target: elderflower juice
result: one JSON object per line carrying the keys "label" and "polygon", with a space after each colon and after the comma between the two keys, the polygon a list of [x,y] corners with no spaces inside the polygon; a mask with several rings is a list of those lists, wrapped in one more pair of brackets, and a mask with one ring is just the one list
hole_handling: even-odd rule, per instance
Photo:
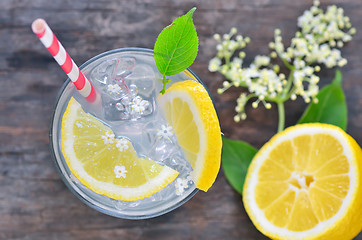
{"label": "elderflower juice", "polygon": [[[172,127],[168,125],[162,114],[162,110],[158,108],[156,100],[162,87],[162,76],[158,71],[155,64],[152,50],[135,48],[118,49],[101,54],[91,59],[81,66],[82,71],[91,82],[96,90],[100,95],[100,101],[96,104],[89,104],[76,90],[73,84],[68,79],[63,86],[58,97],[50,129],[50,146],[54,160],[63,180],[68,187],[78,198],[91,207],[106,214],[122,218],[136,219],[149,218],[161,215],[170,211],[181,205],[191,198],[197,191],[190,175],[192,168],[185,158],[173,132]],[[72,173],[69,169],[62,153],[60,137],[62,124],[61,120],[68,103],[72,96],[82,105],[83,110],[91,114],[112,129],[113,133],[103,136],[105,141],[109,138],[126,139],[130,141],[139,157],[146,157],[161,165],[165,165],[179,172],[177,178],[171,183],[151,196],[138,201],[120,201],[94,192],[82,184]],[[189,69],[181,73],[170,77],[171,81],[168,86],[176,82],[191,79],[202,83],[198,76]],[[125,177],[132,173],[122,166],[116,166],[114,170],[116,177]]]}

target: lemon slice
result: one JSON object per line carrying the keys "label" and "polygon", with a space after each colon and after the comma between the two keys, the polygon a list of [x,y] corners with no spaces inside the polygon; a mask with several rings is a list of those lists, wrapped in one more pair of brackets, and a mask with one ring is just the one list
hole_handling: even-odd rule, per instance
{"label": "lemon slice", "polygon": [[142,199],[147,197],[159,191],[173,181],[177,177],[178,172],[166,166],[162,166],[147,158],[138,158],[138,157],[130,141],[124,138],[115,138],[111,129],[95,118],[91,115],[84,112],[78,102],[73,98],[71,98],[62,119],[61,138],[62,151],[68,166],[77,179],[83,184],[95,192],[118,200],[131,201]]}
{"label": "lemon slice", "polygon": [[179,144],[182,148],[186,158],[190,163],[193,169],[192,176],[196,186],[199,190],[207,191],[213,184],[217,176],[220,167],[222,142],[221,137],[221,133],[218,119],[212,102],[206,90],[201,84],[191,80],[184,81],[175,83],[167,89],[164,95],[160,95],[158,99],[158,103],[161,109],[163,109],[167,121],[173,128]]}
{"label": "lemon slice", "polygon": [[332,125],[316,123],[293,126],[276,135],[266,144],[260,150],[254,158],[248,170],[243,192],[243,201],[247,212],[256,227],[263,233],[273,239],[351,239],[361,231],[362,227],[362,150],[355,141],[341,129]]}

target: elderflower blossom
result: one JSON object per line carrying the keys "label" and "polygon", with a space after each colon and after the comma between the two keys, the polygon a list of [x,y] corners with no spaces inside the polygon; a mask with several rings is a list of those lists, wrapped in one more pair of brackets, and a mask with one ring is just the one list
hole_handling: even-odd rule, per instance
{"label": "elderflower blossom", "polygon": [[114,177],[118,178],[123,177],[121,178],[126,178],[126,173],[128,172],[125,167],[126,166],[120,166],[116,165],[114,168],[114,172],[116,176]]}
{"label": "elderflower blossom", "polygon": [[[270,99],[274,99],[282,93],[285,83],[285,74],[279,73],[279,66],[276,67],[271,64],[271,60],[269,56],[257,55],[249,67],[245,68],[242,67],[245,56],[245,53],[241,51],[236,57],[231,58],[237,50],[243,49],[250,42],[250,38],[245,38],[240,35],[235,36],[236,41],[231,40],[236,33],[236,29],[232,29],[229,34],[224,35],[223,40],[217,34],[213,37],[220,43],[217,46],[218,52],[216,57],[210,60],[209,69],[212,72],[220,71],[229,81],[223,81],[223,88],[218,89],[218,93],[222,93],[233,86],[238,87],[240,86],[248,88],[250,94],[242,93],[237,100],[237,105],[235,109],[238,114],[234,118],[235,121],[239,121],[246,118],[245,109],[246,103],[252,98],[257,98],[253,103],[253,107],[257,107],[260,102],[268,109],[271,108],[271,104],[266,101]],[[222,58],[226,62],[222,66]]]}
{"label": "elderflower blossom", "polygon": [[122,138],[118,140],[116,146],[122,153],[123,151],[128,149],[129,147],[128,143],[130,142],[124,138]]}
{"label": "elderflower blossom", "polygon": [[[352,39],[352,35],[356,33],[356,29],[351,27],[350,19],[344,13],[342,8],[338,8],[334,5],[327,7],[325,12],[319,8],[319,1],[315,0],[313,5],[310,9],[305,11],[298,19],[298,26],[300,29],[292,39],[290,46],[286,48],[283,43],[280,29],[276,29],[274,33],[274,41],[269,43],[269,47],[272,51],[269,56],[256,56],[251,64],[247,67],[243,67],[245,53],[243,50],[250,41],[250,39],[237,34],[236,28],[232,28],[229,33],[222,36],[215,34],[214,38],[217,42],[217,55],[209,61],[209,72],[219,72],[224,75],[227,80],[223,82],[223,87],[218,90],[219,95],[231,87],[244,87],[248,89],[249,93],[241,93],[237,100],[235,121],[239,121],[246,118],[245,107],[249,100],[253,99],[252,107],[257,108],[260,102],[268,109],[272,107],[270,102],[282,103],[290,98],[294,100],[299,96],[303,98],[306,103],[313,102],[318,102],[317,95],[319,91],[318,82],[320,80],[316,73],[320,71],[322,64],[328,68],[341,67],[347,64],[347,60],[343,58],[339,49]],[[290,71],[290,74],[287,80],[284,74],[279,72],[281,66],[272,64],[271,59],[279,57]]]}

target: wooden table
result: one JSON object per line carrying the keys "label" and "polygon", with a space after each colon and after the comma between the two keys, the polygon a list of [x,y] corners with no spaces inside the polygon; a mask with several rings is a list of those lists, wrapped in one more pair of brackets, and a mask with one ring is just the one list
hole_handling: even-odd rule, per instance
{"label": "wooden table", "polygon": [[[244,210],[240,196],[229,186],[221,170],[214,185],[207,193],[199,192],[194,198],[178,209],[166,215],[149,220],[134,221],[118,219],[99,213],[80,202],[65,186],[52,163],[48,147],[48,128],[55,98],[66,76],[31,31],[30,24],[37,17],[45,18],[75,61],[79,65],[93,56],[111,49],[130,46],[152,48],[158,34],[162,28],[170,23],[173,18],[182,14],[196,5],[198,9],[195,14],[194,19],[200,39],[200,48],[198,56],[192,67],[208,86],[214,98],[220,117],[222,130],[227,137],[248,141],[256,147],[260,147],[275,133],[277,124],[277,113],[275,105],[271,110],[247,108],[249,119],[240,123],[233,122],[235,100],[241,90],[233,89],[222,95],[215,93],[224,80],[221,75],[208,72],[208,62],[215,53],[215,43],[212,38],[213,33],[224,33],[234,26],[244,35],[251,37],[252,41],[247,50],[246,60],[250,62],[255,55],[268,53],[267,45],[272,39],[274,28],[281,28],[286,43],[295,34],[297,18],[311,5],[313,1],[273,0],[205,0],[196,4],[192,1],[163,1],[159,0],[115,1],[47,1],[43,0],[25,1],[1,0],[0,5],[0,190],[0,239],[181,239],[267,239],[255,229]],[[335,3],[343,7],[358,31],[353,40],[344,47],[342,53],[350,63],[341,69],[344,77],[343,85],[349,110],[348,132],[361,144],[362,140],[362,54],[362,0],[347,0],[342,2],[335,0],[322,1],[322,6]],[[286,103],[286,122],[288,126],[294,124],[305,108],[305,104],[300,100]],[[320,73],[322,86],[330,82],[334,75],[334,70],[324,70]],[[362,239],[361,233],[356,239]]]}

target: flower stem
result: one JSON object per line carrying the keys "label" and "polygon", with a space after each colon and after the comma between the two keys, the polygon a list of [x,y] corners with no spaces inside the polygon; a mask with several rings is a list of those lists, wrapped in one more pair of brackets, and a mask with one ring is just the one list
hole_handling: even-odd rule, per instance
{"label": "flower stem", "polygon": [[283,62],[286,67],[290,70],[294,70],[294,66],[290,64],[287,60],[283,58],[279,55]]}
{"label": "flower stem", "polygon": [[279,119],[278,128],[278,132],[280,132],[284,130],[285,122],[285,117],[284,102],[277,102],[278,111]]}
{"label": "flower stem", "polygon": [[288,97],[285,96],[289,93],[290,95],[291,93],[291,89],[294,77],[294,68],[289,74],[287,82],[287,84],[284,89],[284,91],[282,97],[284,101],[288,100],[290,96]]}
{"label": "flower stem", "polygon": [[291,90],[289,91],[288,95],[287,95],[281,100],[286,101],[290,98],[291,98],[291,95],[295,92],[296,88],[296,86],[293,86]]}

